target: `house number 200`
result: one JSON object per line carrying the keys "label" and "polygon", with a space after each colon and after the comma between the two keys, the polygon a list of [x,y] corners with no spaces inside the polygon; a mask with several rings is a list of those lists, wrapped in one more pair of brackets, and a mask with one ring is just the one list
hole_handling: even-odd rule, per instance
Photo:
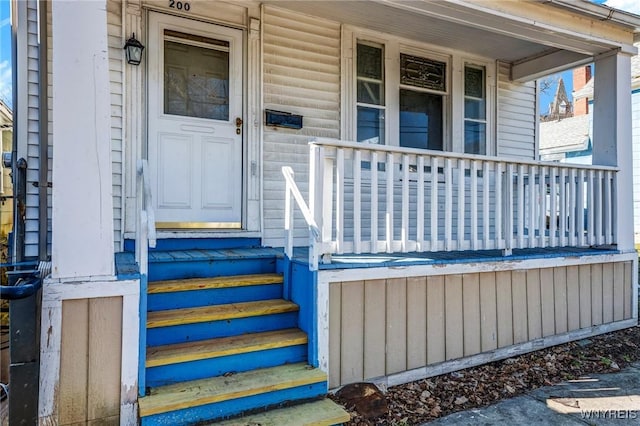
{"label": "house number 200", "polygon": [[173,0],[169,0],[169,7],[172,8],[176,8],[174,9],[189,11],[191,7],[189,2],[185,2]]}

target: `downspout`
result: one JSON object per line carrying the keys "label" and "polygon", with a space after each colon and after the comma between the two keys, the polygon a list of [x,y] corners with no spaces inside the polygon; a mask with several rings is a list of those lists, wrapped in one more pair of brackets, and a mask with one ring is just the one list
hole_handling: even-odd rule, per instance
{"label": "downspout", "polygon": [[39,3],[39,67],[39,173],[38,188],[39,192],[38,247],[38,255],[39,261],[43,262],[48,260],[48,252],[47,248],[48,234],[48,122],[48,56],[47,9],[47,0],[40,0]]}
{"label": "downspout", "polygon": [[[12,0],[11,9],[12,10],[11,17],[11,49],[12,71],[12,97],[13,119],[12,145],[11,160],[12,176],[17,176],[17,170],[16,163],[18,152],[18,142],[17,121],[19,101],[18,97],[17,78],[17,49],[18,13],[17,8],[18,4],[17,0]],[[15,229],[9,242],[11,258],[10,261],[17,264],[17,259],[18,247]],[[13,207],[13,219],[14,227],[19,217],[16,199],[16,195],[14,190]]]}

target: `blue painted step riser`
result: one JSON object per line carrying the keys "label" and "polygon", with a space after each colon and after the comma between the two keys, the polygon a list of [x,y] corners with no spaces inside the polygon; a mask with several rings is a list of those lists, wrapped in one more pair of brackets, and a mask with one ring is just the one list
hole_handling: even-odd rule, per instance
{"label": "blue painted step riser", "polygon": [[285,401],[307,400],[324,396],[327,392],[327,382],[323,382],[315,384],[297,387],[285,390],[273,391],[268,393],[230,400],[156,415],[141,418],[141,426],[156,426],[160,425],[185,426],[208,420],[216,420],[240,414],[247,411],[277,405]]}
{"label": "blue painted step riser", "polygon": [[197,290],[178,292],[149,294],[147,298],[148,310],[153,311],[206,306],[245,302],[282,298],[282,284],[270,284],[266,285],[261,285],[237,287],[215,289]]}
{"label": "blue painted step riser", "polygon": [[154,261],[150,261],[149,268],[149,282],[176,279],[198,278],[252,274],[271,273],[275,271],[276,261],[274,258],[248,258],[250,259],[190,260],[183,261],[177,260],[162,262]]}
{"label": "blue painted step riser", "polygon": [[238,373],[260,368],[273,367],[289,363],[294,363],[306,361],[307,353],[306,344],[300,345],[221,357],[216,358],[148,368],[146,369],[147,375],[146,386],[155,387],[184,381],[219,376],[229,372]]}
{"label": "blue painted step riser", "polygon": [[[260,246],[260,238],[192,238],[188,239],[184,238],[168,238],[166,239],[158,239],[156,242],[156,247],[148,249],[151,252],[173,250],[212,249],[254,248]],[[135,252],[135,240],[127,239],[124,242],[124,250],[128,252]]]}
{"label": "blue painted step riser", "polygon": [[150,328],[147,329],[147,346],[154,346],[191,341],[238,335],[242,334],[283,329],[288,328],[297,327],[298,319],[298,312],[289,312],[285,313],[220,321],[216,321],[182,325],[168,327]]}

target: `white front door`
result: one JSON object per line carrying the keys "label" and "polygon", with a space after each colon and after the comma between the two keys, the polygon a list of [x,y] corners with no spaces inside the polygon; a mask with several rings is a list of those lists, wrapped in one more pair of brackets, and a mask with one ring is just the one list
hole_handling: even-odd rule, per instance
{"label": "white front door", "polygon": [[223,228],[240,228],[242,207],[242,99],[242,79],[243,73],[242,56],[242,31],[197,21],[151,12],[149,26],[148,67],[149,71],[148,92],[148,156],[157,228],[189,229]]}

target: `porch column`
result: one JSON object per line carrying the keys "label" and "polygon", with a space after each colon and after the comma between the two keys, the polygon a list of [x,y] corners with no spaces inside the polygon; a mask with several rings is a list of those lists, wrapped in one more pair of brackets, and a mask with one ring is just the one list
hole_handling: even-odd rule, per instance
{"label": "porch column", "polygon": [[112,277],[114,273],[114,254],[110,128],[110,94],[107,39],[107,17],[105,0],[93,1],[76,1],[54,0],[52,4],[53,72],[53,144],[52,233],[52,278],[65,280],[92,277]]}
{"label": "porch column", "polygon": [[617,166],[620,170],[617,175],[616,206],[613,219],[614,235],[619,250],[626,252],[634,249],[633,211],[632,196],[633,173],[632,152],[631,79],[630,56],[622,53],[618,53],[596,59],[595,64],[593,125],[593,165]]}

